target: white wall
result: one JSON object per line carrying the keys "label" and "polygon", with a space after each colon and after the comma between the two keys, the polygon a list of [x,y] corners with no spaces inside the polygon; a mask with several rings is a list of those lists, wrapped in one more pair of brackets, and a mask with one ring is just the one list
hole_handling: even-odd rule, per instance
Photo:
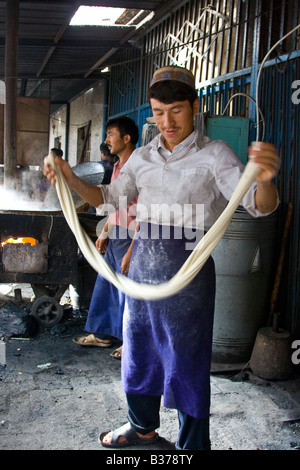
{"label": "white wall", "polygon": [[[71,166],[77,165],[77,138],[78,128],[85,126],[91,119],[91,150],[90,161],[98,161],[100,157],[99,147],[102,140],[103,119],[104,111],[105,89],[105,82],[100,82],[99,84],[83,93],[70,103],[69,135],[68,154],[68,160]],[[66,119],[66,107],[63,107],[50,117],[50,127],[49,148],[54,147],[55,137],[61,137],[61,148],[65,153]]]}

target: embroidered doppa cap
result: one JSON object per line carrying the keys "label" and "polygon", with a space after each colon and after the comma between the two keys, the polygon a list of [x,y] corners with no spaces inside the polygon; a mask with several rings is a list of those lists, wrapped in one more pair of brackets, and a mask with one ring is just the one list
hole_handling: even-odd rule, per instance
{"label": "embroidered doppa cap", "polygon": [[166,66],[155,71],[153,75],[152,80],[150,84],[150,87],[155,83],[162,81],[171,80],[182,82],[191,87],[195,90],[195,80],[194,76],[191,71],[185,68],[176,66]]}

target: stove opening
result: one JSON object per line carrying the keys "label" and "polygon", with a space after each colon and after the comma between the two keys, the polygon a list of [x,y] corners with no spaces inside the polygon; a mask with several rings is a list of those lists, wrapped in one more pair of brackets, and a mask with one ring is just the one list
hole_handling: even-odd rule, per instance
{"label": "stove opening", "polygon": [[33,237],[10,237],[1,243],[2,261],[3,271],[11,273],[46,273],[48,268],[48,245],[45,243],[39,243],[39,241]]}
{"label": "stove opening", "polygon": [[39,242],[35,238],[29,237],[20,237],[16,238],[9,238],[0,244],[3,246],[7,244],[7,243],[18,244],[29,244],[32,246],[34,246],[38,244]]}

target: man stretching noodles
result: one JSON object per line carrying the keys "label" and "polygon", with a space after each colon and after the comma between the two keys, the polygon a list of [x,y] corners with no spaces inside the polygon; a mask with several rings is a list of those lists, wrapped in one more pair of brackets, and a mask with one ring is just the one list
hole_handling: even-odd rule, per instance
{"label": "man stretching noodles", "polygon": [[[129,202],[138,195],[137,220],[140,224],[140,232],[134,244],[129,272],[129,277],[140,283],[159,284],[173,277],[190,254],[192,235],[197,238],[200,232],[207,231],[223,211],[241,176],[244,167],[228,145],[220,141],[212,141],[193,128],[193,118],[199,110],[199,101],[195,88],[194,77],[188,70],[178,67],[165,67],[155,72],[149,90],[149,98],[154,118],[160,133],[148,145],[135,150],[121,172],[117,181],[105,186],[90,186],[73,174],[67,162],[56,158],[55,162],[59,165],[70,187],[95,207],[107,202],[117,208],[120,196],[126,195]],[[179,429],[176,449],[210,449],[209,422],[210,392],[210,370],[215,288],[215,272],[211,256],[190,284],[172,297],[154,301],[137,300],[127,296],[123,324],[122,381],[128,404],[128,423],[115,431],[101,433],[99,440],[103,446],[116,448],[131,445],[148,445],[157,443],[161,396],[165,397],[163,406],[178,409]],[[278,207],[278,196],[273,180],[279,169],[279,156],[272,144],[260,143],[250,148],[251,157],[261,170],[253,184],[243,199],[243,206],[255,217],[267,215]],[[55,185],[55,171],[45,164],[44,173]],[[200,223],[200,208],[204,208],[204,220]]]}

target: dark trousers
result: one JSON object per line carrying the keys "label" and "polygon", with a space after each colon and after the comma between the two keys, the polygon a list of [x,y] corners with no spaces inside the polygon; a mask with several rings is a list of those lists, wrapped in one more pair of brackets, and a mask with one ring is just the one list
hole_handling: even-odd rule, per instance
{"label": "dark trousers", "polygon": [[[151,396],[127,394],[126,396],[128,405],[128,419],[134,431],[144,435],[149,433],[159,427],[160,423],[159,413],[161,397],[159,396]],[[197,450],[210,450],[209,425],[209,417],[200,419],[191,417],[185,413],[178,410],[179,426],[179,432],[176,444],[176,449]]]}

